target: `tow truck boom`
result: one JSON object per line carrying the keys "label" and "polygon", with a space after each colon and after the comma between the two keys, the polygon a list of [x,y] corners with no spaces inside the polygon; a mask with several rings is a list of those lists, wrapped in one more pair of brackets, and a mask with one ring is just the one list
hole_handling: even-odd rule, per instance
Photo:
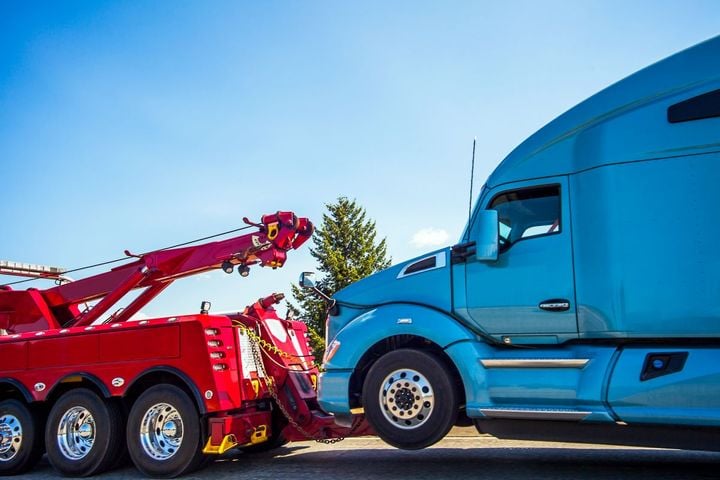
{"label": "tow truck boom", "polygon": [[[125,254],[138,259],[104,273],[44,290],[13,291],[9,286],[0,286],[0,328],[12,333],[76,326],[87,326],[98,320],[133,289],[145,288],[143,292],[126,307],[107,318],[104,324],[126,321],[177,279],[219,268],[232,270],[236,265],[244,269],[255,264],[277,268],[285,264],[287,250],[299,248],[312,234],[314,225],[306,218],[298,218],[293,212],[278,212],[270,215],[264,215],[257,224],[244,219],[245,223],[258,229],[254,232],[220,241],[193,246],[154,251],[140,255]],[[80,304],[101,299],[92,309],[81,309]],[[13,274],[13,269],[4,269],[0,273]]]}

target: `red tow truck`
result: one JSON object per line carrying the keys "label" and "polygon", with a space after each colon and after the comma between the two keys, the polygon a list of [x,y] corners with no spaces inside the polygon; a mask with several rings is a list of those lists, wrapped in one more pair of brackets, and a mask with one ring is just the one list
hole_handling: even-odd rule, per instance
{"label": "red tow truck", "polygon": [[[144,306],[177,279],[219,268],[229,273],[236,269],[245,277],[250,266],[283,267],[288,251],[300,247],[313,233],[313,223],[288,211],[263,216],[259,224],[246,221],[253,232],[224,240],[133,255],[134,260],[103,273],[76,281],[66,281],[60,269],[0,262],[0,274],[56,279],[56,286],[46,289],[13,290],[9,285],[0,286],[0,476],[29,471],[45,451],[52,468],[66,476],[92,476],[125,463],[128,457],[143,474],[155,477],[174,477],[200,468],[207,460],[236,447],[249,452],[273,448],[291,440],[309,439],[324,440],[371,433],[361,415],[348,427],[338,427],[331,416],[321,411],[316,400],[317,367],[313,363],[304,322],[279,318],[273,306],[282,300],[282,294],[269,295],[235,314],[211,315],[206,301],[198,314],[139,320],[131,320]],[[113,310],[122,299],[135,289],[143,289],[125,308]],[[82,307],[89,302],[96,302],[92,308]]]}

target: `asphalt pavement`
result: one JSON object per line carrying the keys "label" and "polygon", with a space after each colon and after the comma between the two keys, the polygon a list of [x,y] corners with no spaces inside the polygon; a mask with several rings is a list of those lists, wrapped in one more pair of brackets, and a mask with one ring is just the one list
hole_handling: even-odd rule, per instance
{"label": "asphalt pavement", "polygon": [[[498,440],[492,437],[477,435],[473,429],[455,429],[447,438],[428,449],[417,451],[401,451],[387,445],[377,438],[354,438],[332,445],[326,445],[313,442],[296,442],[267,453],[249,454],[231,450],[202,470],[183,478],[190,479],[236,480],[241,479],[271,480],[300,479],[326,480],[395,479],[411,480],[434,479],[485,479],[502,480],[531,479],[535,480],[554,479],[614,480],[621,479],[701,479],[720,478],[720,453],[573,444],[555,444],[540,442]],[[43,458],[40,465],[30,473],[16,478],[39,479],[60,479]],[[128,467],[95,477],[104,480],[144,478],[133,468]]]}

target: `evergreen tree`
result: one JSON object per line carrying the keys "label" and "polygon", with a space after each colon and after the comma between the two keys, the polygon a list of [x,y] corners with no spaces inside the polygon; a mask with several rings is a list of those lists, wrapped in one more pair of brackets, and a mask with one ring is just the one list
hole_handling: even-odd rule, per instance
{"label": "evergreen tree", "polygon": [[[374,221],[367,219],[365,209],[346,197],[339,197],[336,203],[326,204],[327,213],[323,215],[322,224],[317,227],[312,239],[314,246],[309,250],[318,263],[318,272],[322,274],[316,286],[324,293],[329,296],[352,283],[389,266],[390,260],[387,255],[385,238],[376,242],[376,227]],[[292,292],[298,306],[288,304],[289,309],[306,321],[312,346],[315,352],[317,364],[321,362],[324,349],[325,322],[327,315],[327,304],[313,292],[301,289],[293,284]]]}

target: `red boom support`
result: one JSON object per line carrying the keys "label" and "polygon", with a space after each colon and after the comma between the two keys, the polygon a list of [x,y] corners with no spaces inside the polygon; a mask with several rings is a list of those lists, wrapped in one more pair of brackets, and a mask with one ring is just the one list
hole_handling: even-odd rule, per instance
{"label": "red boom support", "polygon": [[[273,268],[282,267],[286,260],[286,251],[300,247],[312,234],[314,225],[306,218],[298,218],[293,212],[278,212],[274,214],[262,216],[260,224],[245,222],[258,228],[255,232],[215,242],[194,246],[155,251],[137,256],[137,260],[104,273],[44,290],[13,291],[9,286],[0,287],[0,329],[13,333],[73,326],[87,326],[98,320],[133,289],[146,288],[129,306],[106,319],[104,323],[122,322],[129,319],[175,280],[184,277],[223,267],[259,265]],[[81,311],[79,307],[82,303],[101,299],[91,310]]]}

